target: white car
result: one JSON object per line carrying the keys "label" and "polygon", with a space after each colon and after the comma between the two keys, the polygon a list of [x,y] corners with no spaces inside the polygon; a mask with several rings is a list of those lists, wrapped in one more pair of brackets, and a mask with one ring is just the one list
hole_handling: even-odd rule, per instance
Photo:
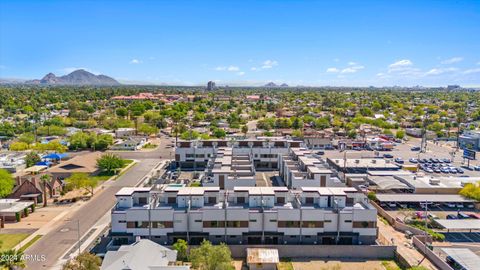
{"label": "white car", "polygon": [[394,208],[397,206],[396,203],[392,202],[389,202],[388,205],[389,207]]}
{"label": "white car", "polygon": [[462,208],[465,206],[461,203],[457,203],[456,206],[458,208]]}
{"label": "white car", "polygon": [[455,208],[456,207],[455,203],[445,203],[444,205],[450,208]]}

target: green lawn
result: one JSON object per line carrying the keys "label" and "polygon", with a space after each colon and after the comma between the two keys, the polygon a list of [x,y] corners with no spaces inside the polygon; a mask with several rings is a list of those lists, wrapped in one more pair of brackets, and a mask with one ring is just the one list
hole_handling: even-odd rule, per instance
{"label": "green lawn", "polygon": [[18,234],[0,234],[0,242],[2,243],[0,249],[0,251],[8,250],[14,247],[27,237],[30,235],[28,234],[20,233]]}
{"label": "green lawn", "polygon": [[42,235],[36,235],[36,236],[24,245],[19,249],[22,253],[23,252],[27,249],[42,237]]}
{"label": "green lawn", "polygon": [[294,270],[293,265],[291,262],[280,262],[278,265],[278,270]]}

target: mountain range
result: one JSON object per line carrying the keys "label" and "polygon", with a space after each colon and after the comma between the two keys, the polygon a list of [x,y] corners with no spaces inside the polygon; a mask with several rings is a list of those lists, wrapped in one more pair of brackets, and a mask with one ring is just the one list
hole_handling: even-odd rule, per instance
{"label": "mountain range", "polygon": [[38,79],[26,81],[25,84],[53,85],[120,85],[120,83],[114,79],[110,77],[103,75],[96,75],[87,71],[82,69],[78,69],[66,75],[58,77],[54,73],[49,73],[39,80]]}

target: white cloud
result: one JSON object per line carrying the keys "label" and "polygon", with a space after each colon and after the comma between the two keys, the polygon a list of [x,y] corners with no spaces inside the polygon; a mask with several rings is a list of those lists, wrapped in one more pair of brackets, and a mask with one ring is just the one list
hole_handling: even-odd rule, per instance
{"label": "white cloud", "polygon": [[331,73],[335,73],[340,72],[338,71],[340,70],[335,67],[330,67],[332,68],[328,68],[326,71],[326,72]]}
{"label": "white cloud", "polygon": [[357,65],[357,63],[352,61],[348,63],[348,65],[353,66],[353,65]]}
{"label": "white cloud", "polygon": [[480,61],[476,63],[476,65],[480,65]]}
{"label": "white cloud", "polygon": [[[364,69],[364,66],[359,65],[358,66],[355,62],[353,66],[352,64],[351,66],[341,70],[341,73],[345,74],[354,73],[355,73],[360,70]],[[349,64],[350,66],[350,63]]]}
{"label": "white cloud", "polygon": [[333,59],[334,62],[339,62],[341,60],[338,58]]}
{"label": "white cloud", "polygon": [[451,64],[461,62],[463,59],[463,57],[455,57],[441,61],[441,64]]}
{"label": "white cloud", "polygon": [[224,71],[235,72],[240,71],[240,68],[237,66],[229,65],[231,66],[219,66],[214,69],[217,71]]}
{"label": "white cloud", "polygon": [[239,76],[241,76],[245,75],[245,72],[241,71],[239,72],[237,72],[238,77]]}
{"label": "white cloud", "polygon": [[130,64],[139,64],[143,62],[137,59],[132,59],[130,62]]}
{"label": "white cloud", "polygon": [[475,68],[473,69],[469,69],[464,71],[463,73],[466,74],[480,73],[480,68]]}
{"label": "white cloud", "polygon": [[258,69],[257,67],[251,67],[250,70],[255,71],[259,70]]}
{"label": "white cloud", "polygon": [[405,67],[412,66],[413,64],[413,62],[407,59],[403,59],[389,65],[389,68],[393,69]]}
{"label": "white cloud", "polygon": [[269,69],[275,66],[278,66],[278,62],[275,60],[266,60],[265,62],[264,60],[262,67],[260,68],[265,69]]}
{"label": "white cloud", "polygon": [[433,75],[439,75],[441,74],[454,72],[458,70],[458,68],[434,68],[425,73],[426,76]]}

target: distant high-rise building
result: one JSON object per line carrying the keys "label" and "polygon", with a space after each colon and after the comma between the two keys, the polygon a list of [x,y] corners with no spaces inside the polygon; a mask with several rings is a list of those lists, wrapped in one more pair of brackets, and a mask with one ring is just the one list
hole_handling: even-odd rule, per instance
{"label": "distant high-rise building", "polygon": [[211,91],[215,89],[215,82],[211,81],[210,80],[207,84],[207,90]]}
{"label": "distant high-rise building", "polygon": [[447,90],[452,90],[459,89],[462,87],[458,85],[448,85],[447,88]]}

